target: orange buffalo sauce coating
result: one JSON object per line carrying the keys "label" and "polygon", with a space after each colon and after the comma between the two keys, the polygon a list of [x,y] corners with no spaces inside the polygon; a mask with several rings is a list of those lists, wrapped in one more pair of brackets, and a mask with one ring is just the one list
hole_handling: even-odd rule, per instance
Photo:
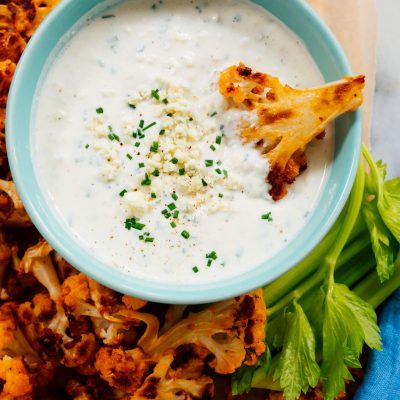
{"label": "orange buffalo sauce coating", "polygon": [[5,4],[0,4],[0,132],[4,131],[5,127],[5,111],[8,93],[12,78],[18,61],[28,41],[36,29],[48,13],[58,4],[60,0],[13,0],[0,3],[7,3]]}
{"label": "orange buffalo sauce coating", "polygon": [[287,193],[287,184],[292,184],[296,178],[307,166],[305,151],[307,144],[316,138],[323,136],[327,125],[343,113],[356,110],[363,102],[362,91],[365,85],[365,77],[361,75],[353,77],[346,77],[339,81],[327,84],[323,86],[309,89],[295,89],[287,85],[281,84],[278,78],[259,72],[253,73],[252,69],[242,64],[229,67],[220,74],[219,89],[222,95],[229,100],[236,107],[242,107],[247,110],[254,110],[258,117],[256,124],[243,123],[240,134],[245,141],[257,144],[265,156],[269,159],[270,169],[267,179],[271,186],[270,194],[274,200],[281,200]]}

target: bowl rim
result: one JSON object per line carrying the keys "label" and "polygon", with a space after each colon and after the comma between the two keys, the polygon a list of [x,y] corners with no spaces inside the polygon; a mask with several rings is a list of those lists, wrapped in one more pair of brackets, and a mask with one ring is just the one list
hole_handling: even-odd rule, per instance
{"label": "bowl rim", "polygon": [[[24,92],[23,82],[29,74],[30,64],[34,62],[35,52],[51,28],[61,20],[66,9],[81,0],[63,0],[39,27],[29,42],[17,66],[9,93],[6,116],[6,143],[9,162],[15,185],[26,210],[39,232],[58,253],[79,270],[102,284],[122,293],[157,302],[176,304],[196,304],[213,302],[242,294],[272,281],[291,269],[309,254],[330,229],[346,203],[357,171],[361,150],[362,136],[361,109],[353,113],[351,126],[347,130],[353,132],[354,155],[349,161],[348,173],[341,192],[329,211],[322,220],[311,240],[297,247],[299,253],[292,256],[292,261],[287,263],[283,268],[278,265],[266,272],[258,265],[250,270],[222,281],[203,283],[192,285],[173,284],[139,279],[125,274],[115,268],[107,266],[98,260],[91,259],[89,251],[82,253],[76,239],[64,229],[64,236],[55,230],[63,226],[57,223],[57,214],[50,211],[42,197],[39,187],[33,190],[31,180],[33,171],[28,171],[23,159],[23,155],[30,152],[30,143],[19,143],[18,135],[19,117],[19,105]],[[335,36],[310,6],[302,0],[286,0],[291,6],[295,6],[305,20],[313,25],[332,54],[339,70],[344,76],[352,73],[349,63]],[[104,0],[93,0],[91,10]],[[68,23],[68,31],[78,20]],[[255,3],[263,6],[262,0],[254,0]],[[297,32],[293,32],[303,41],[303,37]],[[298,234],[304,233],[305,224]],[[281,0],[268,0],[272,4]],[[321,198],[317,203],[317,209],[321,202]],[[113,4],[118,3],[118,0],[113,0]],[[284,22],[292,31],[292,27]],[[49,54],[54,50],[53,46]],[[328,190],[326,185],[324,192]]]}

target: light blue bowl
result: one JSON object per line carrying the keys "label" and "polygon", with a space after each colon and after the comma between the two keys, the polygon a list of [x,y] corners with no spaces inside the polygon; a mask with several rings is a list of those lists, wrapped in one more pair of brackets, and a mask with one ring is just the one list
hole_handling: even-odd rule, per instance
{"label": "light blue bowl", "polygon": [[[8,156],[13,177],[22,200],[34,224],[48,242],[67,260],[81,271],[105,285],[123,293],[154,301],[179,304],[206,303],[234,296],[264,285],[286,272],[306,256],[324,236],[333,224],[342,209],[349,194],[356,172],[360,155],[362,138],[361,111],[346,115],[338,120],[336,126],[336,140],[334,160],[324,193],[306,226],[288,246],[275,257],[243,274],[220,282],[194,285],[166,284],[136,279],[100,262],[74,239],[48,206],[34,172],[30,143],[30,126],[33,97],[43,68],[55,45],[77,20],[97,5],[106,7],[119,1],[85,0],[63,0],[39,28],[29,43],[18,65],[13,81],[8,101],[6,127]],[[255,0],[287,25],[303,40],[327,81],[335,80],[351,73],[349,64],[340,46],[333,35],[304,1],[300,0]]]}

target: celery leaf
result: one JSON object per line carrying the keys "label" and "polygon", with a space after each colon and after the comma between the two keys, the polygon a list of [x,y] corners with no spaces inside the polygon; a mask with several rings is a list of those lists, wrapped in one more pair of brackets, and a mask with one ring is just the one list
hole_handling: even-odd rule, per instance
{"label": "celery leaf", "polygon": [[[377,270],[379,277],[382,282],[390,278],[394,270],[394,262],[397,256],[398,248],[398,243],[385,223],[381,215],[380,210],[384,207],[383,204],[388,205],[388,196],[383,196],[384,179],[386,175],[386,169],[385,165],[379,162],[375,164],[372,160],[369,164],[372,172],[366,176],[365,187],[365,191],[362,206],[362,214],[367,225],[370,235],[373,250],[377,264]],[[387,219],[389,220],[389,216],[386,212]],[[386,201],[382,200],[386,197]]]}
{"label": "celery leaf", "polygon": [[315,337],[309,322],[303,310],[299,304],[295,302],[293,312],[287,314],[288,321],[283,343],[283,347],[278,366],[274,374],[274,380],[279,379],[280,386],[284,390],[285,400],[294,400],[298,398],[302,392],[306,393],[310,386],[315,387],[319,381],[320,371],[319,367],[315,359]]}
{"label": "celery leaf", "polygon": [[398,242],[400,242],[400,178],[395,178],[397,179],[389,180],[384,182],[383,187],[382,197],[378,201],[378,208],[381,216],[385,224],[389,229]]}
{"label": "celery leaf", "polygon": [[381,345],[381,341],[375,312],[371,306],[351,292],[347,286],[335,283],[330,283],[327,289],[325,299],[323,306],[322,323],[322,331],[323,341],[321,375],[323,383],[323,392],[325,400],[332,400],[336,398],[340,391],[344,391],[345,387],[345,380],[353,380],[347,367],[360,368],[359,357],[362,351],[364,342],[370,347],[376,349],[380,349]]}
{"label": "celery leaf", "polygon": [[259,357],[257,363],[252,366],[242,365],[232,376],[231,390],[234,396],[243,394],[247,393],[251,390],[253,377],[257,369],[261,368],[266,375],[269,373],[272,359],[271,354],[268,347],[266,347],[266,351]]}

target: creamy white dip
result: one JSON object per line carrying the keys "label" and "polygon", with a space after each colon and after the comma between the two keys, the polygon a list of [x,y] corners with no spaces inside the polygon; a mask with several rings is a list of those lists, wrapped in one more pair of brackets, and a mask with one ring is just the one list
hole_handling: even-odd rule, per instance
{"label": "creamy white dip", "polygon": [[333,149],[332,135],[313,144],[308,151],[309,166],[282,201],[274,202],[268,195],[269,188],[265,181],[269,164],[252,145],[244,145],[240,139],[238,125],[244,116],[242,111],[229,110],[218,90],[219,73],[227,67],[241,61],[256,70],[267,72],[296,87],[306,87],[321,84],[323,80],[305,47],[291,31],[263,9],[248,1],[230,0],[188,1],[184,0],[140,1],[131,0],[93,16],[72,33],[45,73],[36,97],[32,142],[37,176],[51,204],[78,240],[103,262],[139,278],[187,283],[221,280],[247,271],[285,248],[305,224],[323,188]]}

